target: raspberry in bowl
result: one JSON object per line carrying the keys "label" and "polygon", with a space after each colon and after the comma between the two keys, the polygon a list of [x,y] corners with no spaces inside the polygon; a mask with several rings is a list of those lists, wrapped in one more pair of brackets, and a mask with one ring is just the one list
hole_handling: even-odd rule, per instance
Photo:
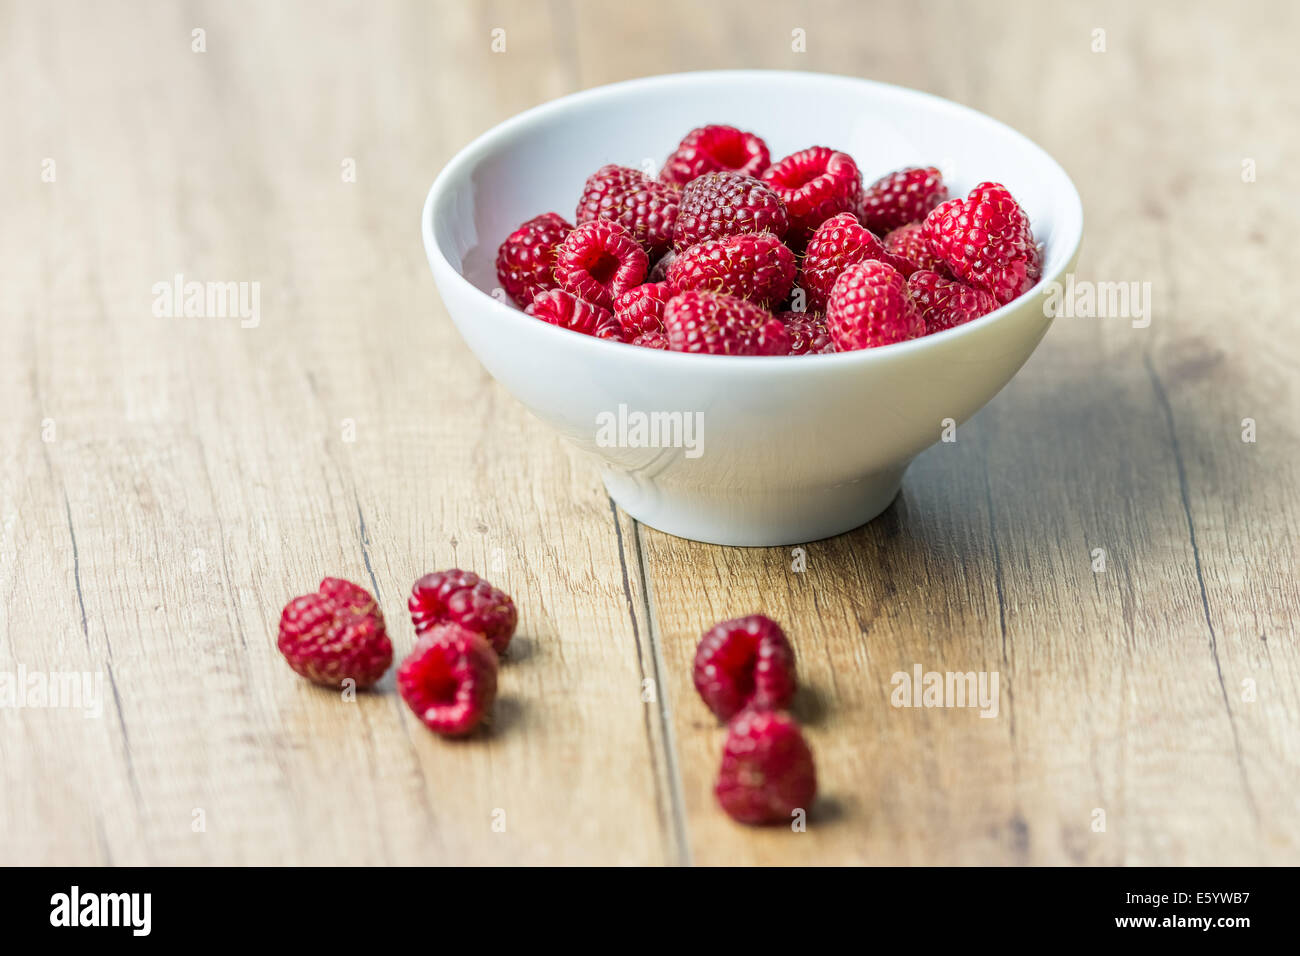
{"label": "raspberry in bowl", "polygon": [[590,90],[537,107],[488,131],[454,157],[436,180],[425,203],[422,236],[439,292],[462,337],[486,370],[540,418],[595,458],[610,496],[637,520],[682,537],[734,546],[802,543],[849,530],[880,514],[898,493],[907,464],[940,438],[945,420],[964,422],[996,394],[1024,363],[1051,324],[1043,302],[1049,286],[1073,267],[1083,230],[1078,192],[1057,162],[1023,136],[989,117],[923,93],[851,78],[775,71],[727,71],[654,77]]}

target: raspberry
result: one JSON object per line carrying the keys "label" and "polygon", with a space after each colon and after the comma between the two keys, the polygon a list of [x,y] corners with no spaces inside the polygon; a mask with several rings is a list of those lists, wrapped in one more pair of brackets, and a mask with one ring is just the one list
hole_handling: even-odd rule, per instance
{"label": "raspberry", "polygon": [[614,314],[626,338],[632,339],[646,332],[663,332],[663,313],[665,304],[676,292],[668,282],[648,282],[621,294],[614,300]]}
{"label": "raspberry", "polygon": [[728,720],[747,706],[765,710],[786,708],[794,694],[797,684],[794,653],[782,629],[772,620],[761,614],[720,622],[706,632],[698,645],[694,661],[694,684],[703,701],[718,718]]}
{"label": "raspberry", "polygon": [[854,161],[848,154],[817,146],[787,156],[764,172],[761,179],[772,187],[785,203],[790,219],[789,239],[792,247],[802,248],[814,231],[827,219],[841,212],[856,210],[861,192],[861,174]]}
{"label": "raspberry", "polygon": [[789,355],[816,354],[828,354],[837,351],[826,326],[824,317],[819,313],[787,312],[778,313],[777,317],[784,322],[791,341]]}
{"label": "raspberry", "polygon": [[348,678],[360,689],[372,685],[387,671],[392,659],[392,647],[382,614],[372,596],[362,588],[343,579],[325,578],[315,593],[294,598],[282,609],[277,646],[295,672],[318,684],[340,688]]}
{"label": "raspberry", "polygon": [[397,684],[402,699],[429,729],[446,736],[462,736],[473,730],[483,719],[496,698],[498,665],[497,655],[483,636],[454,623],[436,624],[423,634],[398,669]]}
{"label": "raspberry", "polygon": [[827,312],[827,326],[839,351],[850,351],[892,344],[924,335],[926,331],[924,321],[906,293],[904,277],[889,264],[874,260],[848,266],[833,285]]}
{"label": "raspberry", "polygon": [[665,252],[671,245],[680,192],[678,188],[655,180],[636,169],[610,164],[602,167],[587,179],[576,212],[576,222],[580,224],[599,219],[610,219],[622,225],[653,259]]}
{"label": "raspberry", "polygon": [[743,298],[765,307],[782,301],[790,291],[797,271],[795,256],[778,238],[768,233],[748,233],[701,242],[679,253],[668,271],[668,282],[680,291],[699,290],[723,293]]}
{"label": "raspberry", "polygon": [[[890,261],[906,276],[910,276],[914,271],[924,270],[946,275],[947,267],[939,257],[934,254],[923,234],[923,222],[906,224],[887,233],[882,241],[886,252],[894,258]],[[899,266],[900,261],[907,264],[906,270]]]}
{"label": "raspberry", "polygon": [[739,822],[749,824],[789,823],[795,810],[809,810],[816,796],[817,786],[813,756],[796,723],[789,714],[779,711],[744,710],[729,725],[715,792],[717,799],[728,815]]}
{"label": "raspberry", "polygon": [[499,247],[496,263],[497,275],[504,290],[516,302],[522,305],[530,303],[538,293],[558,287],[553,275],[556,248],[574,227],[558,214],[551,212],[533,218],[518,227]]}
{"label": "raspberry", "polygon": [[509,596],[472,572],[453,569],[425,574],[415,582],[407,605],[417,634],[423,634],[438,623],[455,623],[484,636],[498,654],[504,654],[517,624],[517,609]]}
{"label": "raspberry", "polygon": [[781,239],[788,230],[789,218],[784,203],[774,190],[758,179],[730,172],[712,172],[694,179],[683,190],[675,226],[673,240],[675,249],[681,251],[698,242],[748,232],[770,232]]}
{"label": "raspberry", "polygon": [[560,287],[578,297],[608,309],[612,307],[614,297],[642,283],[649,266],[648,256],[625,228],[610,220],[598,219],[583,223],[574,229],[559,246],[556,254],[555,277]]}
{"label": "raspberry", "polygon": [[805,252],[799,286],[805,290],[807,307],[811,311],[825,311],[831,290],[837,278],[848,265],[873,259],[887,262],[905,275],[914,270],[911,264],[888,253],[878,238],[858,222],[852,213],[841,213],[827,220],[814,232]]}
{"label": "raspberry", "polygon": [[990,293],[944,278],[933,271],[918,271],[907,279],[907,292],[924,320],[928,334],[946,330],[984,315],[998,308],[998,303]]}
{"label": "raspberry", "polygon": [[618,331],[618,326],[610,312],[606,309],[577,297],[561,289],[554,289],[539,294],[525,310],[526,313],[550,324],[581,333],[606,338],[610,330]]}
{"label": "raspberry", "polygon": [[730,295],[696,290],[683,292],[670,299],[665,308],[664,320],[670,349],[683,352],[736,355],[783,355],[788,353],[789,336],[782,323],[761,306]]}
{"label": "raspberry", "polygon": [[898,227],[923,220],[936,205],[948,198],[948,192],[939,169],[932,167],[909,167],[886,175],[864,189],[859,211],[861,221],[870,229],[880,235]]}
{"label": "raspberry", "polygon": [[691,130],[669,157],[659,176],[663,181],[683,185],[706,173],[717,171],[733,171],[750,176],[757,176],[769,166],[770,155],[767,145],[757,135],[724,125],[710,125]]}
{"label": "raspberry", "polygon": [[668,350],[669,346],[667,336],[663,331],[649,331],[641,334],[630,340],[630,344],[648,348],[663,350]]}
{"label": "raspberry", "polygon": [[665,282],[667,277],[667,272],[676,257],[676,252],[671,250],[666,253],[654,263],[647,278],[647,282]]}
{"label": "raspberry", "polygon": [[985,182],[974,188],[966,199],[951,199],[933,209],[924,220],[923,232],[933,252],[943,259],[956,279],[992,293],[1000,304],[1006,304],[1033,286],[1040,276],[1040,253],[1034,241],[1027,216],[1004,186]]}

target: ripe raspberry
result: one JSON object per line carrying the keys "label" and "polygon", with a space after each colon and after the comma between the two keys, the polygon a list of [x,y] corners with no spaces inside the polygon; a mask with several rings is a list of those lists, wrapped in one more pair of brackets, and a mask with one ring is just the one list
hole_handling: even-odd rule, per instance
{"label": "ripe raspberry", "polygon": [[1033,286],[1040,276],[1040,253],[1034,241],[1027,216],[1004,186],[985,182],[974,188],[966,199],[951,199],[933,209],[924,221],[923,233],[935,254],[942,258],[956,279],[992,293],[1000,304],[1006,304]]}
{"label": "ripe raspberry", "polygon": [[398,669],[397,684],[402,699],[429,729],[446,736],[461,736],[469,733],[482,721],[497,696],[498,656],[483,636],[454,623],[436,624],[422,635]]}
{"label": "ripe raspberry", "polygon": [[923,220],[936,205],[948,198],[948,192],[939,170],[933,167],[900,169],[883,177],[864,189],[859,211],[861,221],[870,229],[880,235],[898,227]]}
{"label": "ripe raspberry", "polygon": [[666,304],[664,320],[670,349],[683,352],[736,355],[783,355],[788,353],[789,336],[782,323],[761,306],[729,295],[703,291],[686,291],[675,296]]}
{"label": "ripe raspberry", "polygon": [[647,254],[626,230],[616,222],[600,219],[584,223],[575,228],[557,248],[555,277],[560,287],[578,297],[608,309],[612,307],[614,297],[644,282],[649,263]]}
{"label": "ripe raspberry", "polygon": [[783,321],[791,340],[789,355],[816,354],[827,354],[835,352],[836,348],[825,323],[824,317],[819,313],[787,312],[778,313],[777,317]]}
{"label": "ripe raspberry", "polygon": [[574,227],[558,214],[551,212],[533,218],[518,227],[499,247],[496,263],[497,276],[505,292],[518,304],[527,305],[541,292],[558,287],[553,272],[556,248]]}
{"label": "ripe raspberry", "polygon": [[425,574],[415,582],[407,605],[417,634],[423,634],[437,624],[455,623],[483,635],[498,654],[504,654],[517,624],[517,609],[509,596],[472,572],[453,569]]}
{"label": "ripe raspberry", "polygon": [[907,279],[907,292],[924,320],[928,335],[951,328],[992,312],[1000,306],[990,293],[944,278],[933,271],[918,271]]}
{"label": "ripe raspberry", "polygon": [[666,333],[662,331],[649,331],[641,334],[630,340],[630,344],[647,348],[663,350],[668,350],[669,346]]}
{"label": "ripe raspberry", "polygon": [[611,329],[618,332],[618,326],[610,312],[606,309],[577,297],[561,289],[554,289],[539,294],[524,311],[528,314],[548,323],[574,331],[603,338],[608,337]]}
{"label": "ripe raspberry", "polygon": [[749,824],[789,823],[795,810],[809,810],[815,800],[817,788],[815,767],[812,754],[793,718],[785,712],[745,710],[735,717],[729,725],[715,792],[717,799],[728,815],[739,822]]}
{"label": "ripe raspberry", "polygon": [[350,678],[358,689],[373,685],[390,666],[392,658],[392,645],[386,633],[384,618],[373,597],[359,586],[338,578],[325,578],[316,593],[296,597],[284,607],[280,621],[277,647],[295,672],[318,684],[339,687]]}
{"label": "ripe raspberry", "polygon": [[652,259],[659,256],[671,246],[680,193],[678,188],[658,181],[633,168],[609,164],[598,170],[587,179],[576,212],[576,221],[579,225],[598,219],[614,220],[624,227]]}
{"label": "ripe raspberry", "polygon": [[[947,276],[947,266],[931,249],[923,233],[923,223],[918,222],[905,225],[891,231],[883,237],[882,243],[887,253],[893,257],[891,261],[906,277],[919,270],[931,271]],[[899,262],[907,264],[907,269],[900,267]]]}
{"label": "ripe raspberry", "polygon": [[834,282],[848,265],[874,259],[887,262],[906,275],[914,270],[910,264],[889,254],[876,236],[859,223],[852,213],[841,213],[827,220],[814,232],[805,252],[799,284],[806,294],[806,304],[810,311],[825,311]]}
{"label": "ripe raspberry", "polygon": [[850,351],[892,344],[924,335],[926,331],[924,321],[906,293],[904,277],[895,269],[883,261],[872,260],[848,266],[833,285],[827,312],[827,326],[839,351]]}
{"label": "ripe raspberry", "polygon": [[774,190],[758,179],[730,172],[712,172],[693,179],[683,190],[673,236],[675,250],[681,251],[699,242],[742,233],[769,232],[780,238],[788,231],[789,219],[784,203]]}
{"label": "ripe raspberry", "polygon": [[785,203],[790,219],[788,238],[792,248],[801,249],[817,228],[827,219],[841,212],[854,211],[858,206],[861,190],[861,173],[850,155],[824,147],[816,146],[788,156],[765,171],[761,178],[773,188]]}
{"label": "ripe raspberry", "polygon": [[768,233],[748,233],[720,239],[701,242],[679,253],[668,271],[668,282],[679,291],[702,290],[723,293],[743,298],[765,307],[782,301],[790,291],[797,269],[795,256],[778,238]]}
{"label": "ripe raspberry", "polygon": [[696,651],[693,674],[695,687],[706,705],[719,719],[728,720],[747,706],[766,710],[786,708],[794,694],[797,686],[794,653],[782,629],[772,620],[761,614],[720,622],[704,633]]}
{"label": "ripe raspberry", "polygon": [[646,332],[663,332],[663,311],[667,302],[676,292],[668,282],[648,282],[621,294],[614,300],[614,314],[626,338],[630,340]]}
{"label": "ripe raspberry", "polygon": [[733,171],[750,176],[758,176],[769,166],[770,154],[765,142],[756,135],[725,125],[709,125],[692,130],[682,141],[667,161],[659,176],[663,181],[683,185],[706,173],[717,171]]}

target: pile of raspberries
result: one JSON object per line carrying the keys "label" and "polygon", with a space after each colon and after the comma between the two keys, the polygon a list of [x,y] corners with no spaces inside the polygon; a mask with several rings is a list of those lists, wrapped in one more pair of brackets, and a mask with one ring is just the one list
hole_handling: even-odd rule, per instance
{"label": "pile of raspberries", "polygon": [[[795,720],[785,711],[796,690],[795,655],[779,625],[764,616],[755,615],[718,624],[703,635],[694,662],[694,684],[708,708],[729,724],[715,793],[724,810],[737,821],[752,824],[789,822],[797,811],[808,811],[817,793],[813,757]],[[517,610],[511,597],[472,572],[453,569],[424,575],[415,582],[407,605],[417,636],[413,649],[397,669],[397,685],[401,698],[428,728],[444,736],[459,737],[469,734],[485,721],[497,697],[498,659],[504,655],[517,626]],[[371,594],[353,582],[325,577],[316,592],[293,598],[282,610],[277,645],[293,671],[327,688],[372,688],[392,666],[393,651],[382,612]]]}
{"label": "pile of raspberries", "polygon": [[963,198],[951,198],[938,168],[911,167],[892,172],[864,188],[860,169],[850,155],[824,146],[809,147],[771,164],[768,146],[755,134],[720,124],[693,129],[673,152],[656,179],[637,169],[609,164],[587,178],[572,224],[553,211],[524,222],[500,245],[496,263],[500,286],[526,313],[551,324],[607,340],[663,350],[730,355],[796,355],[851,351],[896,343],[952,328],[1007,304],[1033,286],[1041,274],[1041,251],[1032,234],[1028,217],[1004,185],[984,181]]}

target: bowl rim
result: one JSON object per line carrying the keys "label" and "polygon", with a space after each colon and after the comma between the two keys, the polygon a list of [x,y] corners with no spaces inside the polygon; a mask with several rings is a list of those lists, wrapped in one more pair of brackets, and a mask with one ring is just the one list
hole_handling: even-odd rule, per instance
{"label": "bowl rim", "polygon": [[434,235],[434,208],[448,196],[449,185],[482,160],[502,137],[543,124],[554,115],[645,88],[668,87],[710,80],[741,81],[759,76],[801,83],[827,83],[871,88],[879,92],[927,100],[941,110],[965,114],[996,127],[1055,170],[1069,190],[1064,197],[1066,214],[1057,229],[1066,228],[1058,241],[1070,246],[1057,271],[1043,274],[1035,285],[1008,303],[979,318],[947,330],[888,345],[846,352],[790,356],[734,356],[639,348],[550,325],[551,332],[570,337],[575,348],[597,348],[596,356],[611,359],[610,348],[629,358],[635,355],[652,362],[689,362],[688,368],[703,370],[706,364],[744,367],[756,372],[760,360],[764,369],[807,369],[814,359],[822,367],[873,364],[956,341],[1000,321],[1065,274],[1074,261],[1082,241],[1083,225],[1082,200],[1071,177],[1053,156],[1018,130],[987,114],[935,94],[894,84],[847,75],[795,70],[733,69],[692,71],[639,77],[590,88],[549,100],[495,124],[469,142],[449,159],[432,183],[422,209],[421,230],[427,258],[436,278],[443,270],[485,300],[484,305],[515,321],[535,324],[539,321],[477,287],[452,265]]}

